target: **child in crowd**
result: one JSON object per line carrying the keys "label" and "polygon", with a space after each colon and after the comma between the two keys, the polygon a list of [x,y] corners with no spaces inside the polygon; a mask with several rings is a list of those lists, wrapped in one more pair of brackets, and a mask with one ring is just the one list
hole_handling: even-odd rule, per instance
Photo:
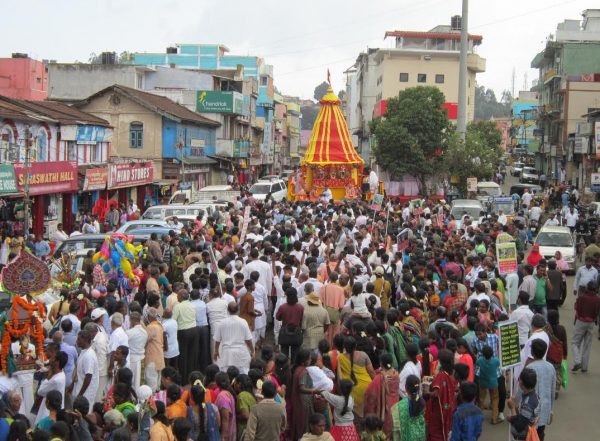
{"label": "child in crowd", "polygon": [[508,419],[511,426],[511,433],[514,439],[519,440],[525,440],[527,436],[529,428],[535,421],[537,417],[536,413],[539,406],[539,399],[535,391],[537,380],[537,375],[535,371],[529,368],[524,368],[519,377],[519,391],[516,398],[509,398],[506,403],[512,414]]}
{"label": "child in crowd", "polygon": [[450,441],[473,441],[478,440],[482,432],[483,419],[484,419],[482,411],[474,404],[477,394],[477,384],[465,381],[460,384],[460,390],[459,397],[461,404],[458,405],[453,416],[452,429]]}
{"label": "child in crowd", "polygon": [[360,437],[360,441],[386,441],[387,437],[383,431],[383,421],[375,415],[368,415],[365,419],[365,430],[361,432]]}
{"label": "child in crowd", "polygon": [[499,399],[498,380],[499,374],[498,372],[500,365],[498,358],[494,356],[492,348],[486,345],[482,351],[483,357],[478,358],[476,363],[478,372],[479,396],[479,405],[483,408],[487,393],[489,391],[491,404],[490,402],[492,413],[492,424],[496,424],[500,422],[498,418],[499,410],[498,411]]}

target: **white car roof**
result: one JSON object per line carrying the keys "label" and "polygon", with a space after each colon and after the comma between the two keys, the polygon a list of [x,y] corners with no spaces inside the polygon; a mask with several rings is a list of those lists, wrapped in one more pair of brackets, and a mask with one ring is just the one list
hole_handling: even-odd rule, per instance
{"label": "white car roof", "polygon": [[482,203],[478,200],[468,199],[456,199],[452,201],[452,207],[482,207]]}
{"label": "white car roof", "polygon": [[543,226],[538,234],[543,232],[554,233],[566,233],[570,235],[571,233],[569,227],[563,226]]}
{"label": "white car roof", "polygon": [[199,190],[199,192],[222,191],[229,191],[234,190],[232,186],[228,185],[212,185],[210,186],[206,186]]}

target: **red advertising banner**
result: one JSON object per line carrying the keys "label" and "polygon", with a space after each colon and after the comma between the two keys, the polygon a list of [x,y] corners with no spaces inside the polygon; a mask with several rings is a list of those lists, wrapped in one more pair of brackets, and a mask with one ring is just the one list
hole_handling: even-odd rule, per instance
{"label": "red advertising banner", "polygon": [[108,189],[139,186],[140,185],[151,184],[153,181],[153,164],[151,160],[145,163],[126,163],[112,164],[109,166],[108,181]]}
{"label": "red advertising banner", "polygon": [[[78,190],[78,185],[77,166],[76,162],[64,161],[58,161],[56,162],[36,162],[32,163],[29,169],[29,193],[31,196],[66,192],[74,192]],[[25,188],[25,165],[21,163],[16,163],[14,167],[17,180],[17,187],[20,192],[23,192]]]}
{"label": "red advertising banner", "polygon": [[105,168],[97,168],[95,169],[88,169],[87,168],[82,191],[91,191],[102,190],[106,189],[107,184],[108,180],[108,170]]}

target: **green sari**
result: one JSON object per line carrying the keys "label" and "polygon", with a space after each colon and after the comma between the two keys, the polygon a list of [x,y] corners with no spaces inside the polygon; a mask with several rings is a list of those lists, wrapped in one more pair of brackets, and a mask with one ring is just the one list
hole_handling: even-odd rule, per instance
{"label": "green sari", "polygon": [[408,399],[402,399],[392,409],[392,419],[393,423],[392,438],[393,441],[426,441],[426,436],[424,410],[418,415],[414,417],[410,416]]}
{"label": "green sari", "polygon": [[387,351],[392,355],[392,364],[394,368],[398,370],[403,364],[407,359],[405,344],[405,340],[401,330],[396,326],[391,326],[388,331],[384,336]]}

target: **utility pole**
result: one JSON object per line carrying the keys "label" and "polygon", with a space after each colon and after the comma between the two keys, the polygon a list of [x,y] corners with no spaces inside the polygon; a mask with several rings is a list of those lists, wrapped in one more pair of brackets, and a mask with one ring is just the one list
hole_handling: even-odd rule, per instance
{"label": "utility pole", "polygon": [[466,137],[467,102],[467,66],[468,44],[468,0],[462,0],[461,32],[460,45],[459,78],[458,105],[458,111],[457,130],[462,141],[464,142]]}
{"label": "utility pole", "polygon": [[24,231],[25,239],[29,235],[30,215],[30,205],[29,188],[30,180],[29,178],[31,154],[31,143],[29,126],[27,125],[25,128],[25,153],[24,182],[25,203],[24,212]]}

